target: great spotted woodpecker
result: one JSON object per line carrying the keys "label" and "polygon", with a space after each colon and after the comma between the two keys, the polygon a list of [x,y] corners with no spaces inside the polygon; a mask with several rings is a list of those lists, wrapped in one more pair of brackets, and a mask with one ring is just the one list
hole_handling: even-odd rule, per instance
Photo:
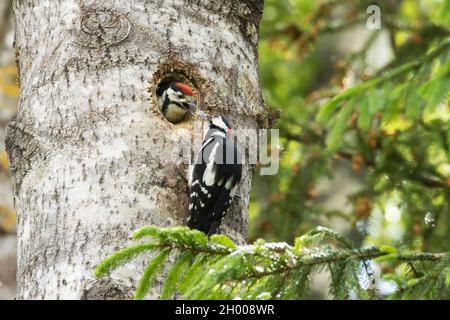
{"label": "great spotted woodpecker", "polygon": [[167,120],[173,123],[178,123],[186,119],[189,114],[193,114],[196,110],[196,106],[193,95],[193,90],[186,84],[179,82],[172,82],[163,84],[157,89],[156,93],[158,100],[159,109]]}
{"label": "great spotted woodpecker", "polygon": [[208,235],[214,234],[220,225],[232,201],[241,178],[242,170],[241,155],[232,141],[228,136],[231,134],[231,127],[228,121],[221,115],[210,120],[209,129],[204,139],[202,146],[192,170],[189,181],[190,188],[189,215],[187,226],[201,231]]}

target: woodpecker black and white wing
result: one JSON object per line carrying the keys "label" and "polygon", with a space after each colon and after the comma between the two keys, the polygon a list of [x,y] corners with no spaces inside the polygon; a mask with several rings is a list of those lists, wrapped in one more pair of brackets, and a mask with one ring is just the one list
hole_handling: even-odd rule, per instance
{"label": "woodpecker black and white wing", "polygon": [[189,216],[188,226],[201,231],[208,235],[212,234],[216,231],[227,211],[231,203],[236,187],[240,181],[242,169],[240,154],[232,142],[225,138],[225,135],[220,133],[215,134],[208,133],[203,144],[192,172],[190,191]]}

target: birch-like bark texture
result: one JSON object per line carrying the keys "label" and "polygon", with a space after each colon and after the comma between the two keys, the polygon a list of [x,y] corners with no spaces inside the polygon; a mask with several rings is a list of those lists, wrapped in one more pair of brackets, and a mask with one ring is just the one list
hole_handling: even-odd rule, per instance
{"label": "birch-like bark texture", "polygon": [[[264,108],[259,85],[257,63],[258,26],[264,0],[105,0],[101,1],[49,0],[16,0],[13,7],[16,24],[15,43],[19,60],[21,91],[18,117],[9,125],[7,140],[18,220],[18,299],[122,299],[131,297],[148,256],[114,272],[109,279],[94,279],[94,267],[104,258],[127,244],[131,232],[145,225],[170,226],[184,224],[187,212],[187,165],[174,162],[174,149],[201,143],[201,123],[196,119],[177,125],[167,122],[158,111],[154,94],[155,86],[163,74],[174,70],[187,76],[198,89],[202,110],[227,116],[235,128],[257,129]],[[249,197],[253,167],[245,164],[240,196],[225,220],[222,231],[241,243],[246,241]],[[256,154],[256,145],[252,144],[242,154]],[[158,298],[158,287],[149,297]]]}

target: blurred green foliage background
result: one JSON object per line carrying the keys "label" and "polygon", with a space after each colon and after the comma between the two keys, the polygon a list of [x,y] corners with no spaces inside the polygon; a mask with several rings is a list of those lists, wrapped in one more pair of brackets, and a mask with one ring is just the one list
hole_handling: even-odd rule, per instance
{"label": "blurred green foliage background", "polygon": [[[283,110],[275,127],[280,130],[281,166],[277,176],[255,176],[250,212],[250,239],[264,238],[268,241],[291,241],[319,224],[343,233],[352,239],[355,246],[390,244],[405,250],[438,252],[450,250],[450,102],[450,0],[348,1],[266,0],[261,28],[260,53],[260,74],[267,106]],[[398,267],[382,264],[377,266],[383,278],[396,284],[394,289],[380,282],[381,294],[399,298],[426,298],[425,289],[423,296],[402,295],[412,283],[433,276],[425,271],[429,266],[402,265]],[[380,29],[370,29],[373,13],[367,10],[371,4],[380,8]]]}
{"label": "blurred green foliage background", "polygon": [[[261,28],[260,53],[260,74],[267,106],[283,110],[275,128],[280,129],[281,168],[277,176],[256,176],[251,204],[251,240],[261,237],[267,240],[288,241],[319,224],[346,233],[358,246],[387,243],[413,250],[438,252],[450,250],[450,149],[449,102],[450,80],[450,0],[350,1],[266,0]],[[367,23],[371,16],[366,9],[374,4],[380,7],[381,29],[370,30]]]}

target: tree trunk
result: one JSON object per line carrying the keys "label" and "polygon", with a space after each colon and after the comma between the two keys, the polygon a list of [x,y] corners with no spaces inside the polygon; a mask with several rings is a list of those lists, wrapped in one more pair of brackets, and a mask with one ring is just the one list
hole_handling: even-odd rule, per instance
{"label": "tree trunk", "polygon": [[[16,46],[20,70],[21,95],[17,119],[9,125],[7,140],[18,220],[18,299],[108,299],[129,298],[148,258],[130,264],[113,273],[110,278],[98,280],[93,277],[93,269],[104,258],[127,244],[131,232],[145,225],[170,226],[184,224],[187,211],[187,166],[175,157],[180,148],[198,147],[202,133],[200,120],[192,120],[174,125],[163,119],[156,106],[155,85],[168,73],[175,71],[187,77],[197,89],[201,109],[216,114],[224,114],[236,128],[257,129],[259,116],[264,112],[258,77],[257,60],[258,26],[264,0],[152,0],[109,0],[99,1],[51,0],[16,0],[13,8],[16,21]],[[245,164],[239,198],[225,220],[222,231],[241,243],[246,241],[249,197],[253,167]],[[253,144],[242,153],[255,155],[257,147]],[[154,298],[159,295],[156,289],[150,296]],[[238,138],[243,141],[248,132]]]}

